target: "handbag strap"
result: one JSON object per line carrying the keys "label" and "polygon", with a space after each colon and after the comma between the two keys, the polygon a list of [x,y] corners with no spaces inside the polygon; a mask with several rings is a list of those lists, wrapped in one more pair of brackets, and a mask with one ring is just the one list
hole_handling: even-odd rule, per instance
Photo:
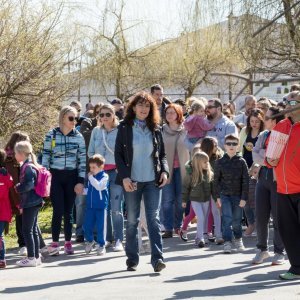
{"label": "handbag strap", "polygon": [[105,135],[103,128],[102,130],[101,128],[103,140],[105,146],[110,153],[114,155],[114,151],[108,146]]}

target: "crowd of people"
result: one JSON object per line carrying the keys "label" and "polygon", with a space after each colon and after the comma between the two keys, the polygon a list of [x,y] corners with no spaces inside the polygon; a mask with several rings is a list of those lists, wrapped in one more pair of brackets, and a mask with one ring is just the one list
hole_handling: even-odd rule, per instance
{"label": "crowd of people", "polygon": [[[118,98],[109,103],[87,104],[85,115],[81,115],[81,102],[74,101],[60,110],[57,126],[46,134],[41,153],[37,160],[27,133],[15,131],[0,154],[0,268],[6,268],[4,234],[7,225],[15,214],[17,236],[21,254],[25,257],[16,263],[21,267],[33,267],[41,265],[43,255],[59,256],[61,250],[60,243],[62,220],[64,237],[64,253],[70,255],[74,253],[72,238],[73,224],[76,224],[75,238],[78,243],[85,243],[85,253],[94,251],[99,255],[105,255],[107,247],[113,247],[113,251],[124,251],[124,239],[127,271],[135,271],[139,265],[140,242],[138,236],[141,209],[146,220],[151,250],[151,263],[155,272],[161,272],[166,266],[163,255],[163,239],[176,237],[186,242],[191,238],[188,229],[189,223],[196,219],[197,226],[195,246],[202,248],[213,242],[222,246],[225,254],[245,250],[243,239],[253,236],[257,237],[257,251],[252,261],[253,264],[262,264],[270,255],[268,242],[270,221],[274,229],[273,242],[274,246],[273,265],[283,265],[286,251],[291,268],[279,278],[287,280],[300,279],[300,160],[300,85],[293,85],[289,94],[279,103],[264,97],[257,100],[252,94],[245,97],[244,112],[236,113],[234,102],[223,103],[217,98],[210,99],[190,97],[187,101],[180,99],[173,101],[164,96],[162,87],[158,84],[151,87],[150,92],[140,91],[124,103]],[[51,202],[53,210],[51,223],[52,243],[46,247],[38,223],[38,214],[45,201],[38,189],[42,184],[49,185]],[[45,170],[49,170],[49,182],[42,182],[41,175]],[[242,223],[248,226],[243,233]]]}

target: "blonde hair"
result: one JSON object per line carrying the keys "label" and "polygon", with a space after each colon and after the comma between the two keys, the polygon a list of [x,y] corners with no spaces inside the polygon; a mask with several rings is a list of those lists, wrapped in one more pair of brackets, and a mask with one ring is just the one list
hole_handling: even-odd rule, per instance
{"label": "blonde hair", "polygon": [[113,117],[113,126],[116,127],[119,125],[119,121],[115,113],[115,109],[113,105],[109,104],[103,104],[100,109],[99,115],[103,109],[107,109],[108,110],[112,113]]}
{"label": "blonde hair", "polygon": [[249,170],[249,175],[251,176],[255,175],[253,173],[255,168],[261,169],[260,168],[261,166],[259,164],[255,163],[253,163]]}
{"label": "blonde hair", "polygon": [[210,164],[208,164],[208,168],[207,170],[203,170],[201,164],[201,162],[209,162],[209,158],[207,154],[204,152],[197,152],[193,155],[192,160],[192,174],[191,183],[194,188],[197,184],[202,182],[203,181],[204,173],[206,173],[208,178],[208,180],[210,183],[213,179],[213,173]]}
{"label": "blonde hair", "polygon": [[24,154],[28,159],[30,157],[33,164],[38,168],[42,167],[37,163],[36,155],[33,152],[33,148],[30,142],[28,141],[21,141],[17,143],[16,144],[14,148],[15,153],[20,153]]}
{"label": "blonde hair", "polygon": [[63,126],[63,119],[66,114],[70,112],[73,113],[75,117],[78,117],[78,112],[74,107],[70,106],[65,106],[60,110],[59,117],[59,126],[61,130]]}

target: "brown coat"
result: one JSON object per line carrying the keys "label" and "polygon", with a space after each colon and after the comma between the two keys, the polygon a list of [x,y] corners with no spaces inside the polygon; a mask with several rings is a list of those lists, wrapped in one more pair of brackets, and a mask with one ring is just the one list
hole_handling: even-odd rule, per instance
{"label": "brown coat", "polygon": [[[15,186],[18,182],[19,184],[20,169],[20,165],[16,160],[14,157],[15,156],[8,155],[5,162],[5,166],[8,172],[12,177],[14,185]],[[20,202],[20,198],[18,193],[15,190],[13,186],[10,190],[10,195],[9,193],[11,204],[12,210],[14,214],[19,214],[18,206]]]}

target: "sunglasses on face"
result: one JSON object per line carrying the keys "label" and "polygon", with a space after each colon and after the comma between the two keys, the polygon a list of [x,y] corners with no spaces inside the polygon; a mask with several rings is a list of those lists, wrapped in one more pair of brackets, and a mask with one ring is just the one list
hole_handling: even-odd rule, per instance
{"label": "sunglasses on face", "polygon": [[69,116],[68,119],[70,122],[78,121],[78,118],[77,117]]}
{"label": "sunglasses on face", "polygon": [[286,104],[291,106],[295,106],[300,103],[296,100],[286,100]]}
{"label": "sunglasses on face", "polygon": [[110,113],[101,113],[99,114],[100,118],[102,118],[106,116],[108,118],[112,116],[112,114]]}
{"label": "sunglasses on face", "polygon": [[238,143],[236,142],[226,142],[225,145],[230,146],[238,146]]}

